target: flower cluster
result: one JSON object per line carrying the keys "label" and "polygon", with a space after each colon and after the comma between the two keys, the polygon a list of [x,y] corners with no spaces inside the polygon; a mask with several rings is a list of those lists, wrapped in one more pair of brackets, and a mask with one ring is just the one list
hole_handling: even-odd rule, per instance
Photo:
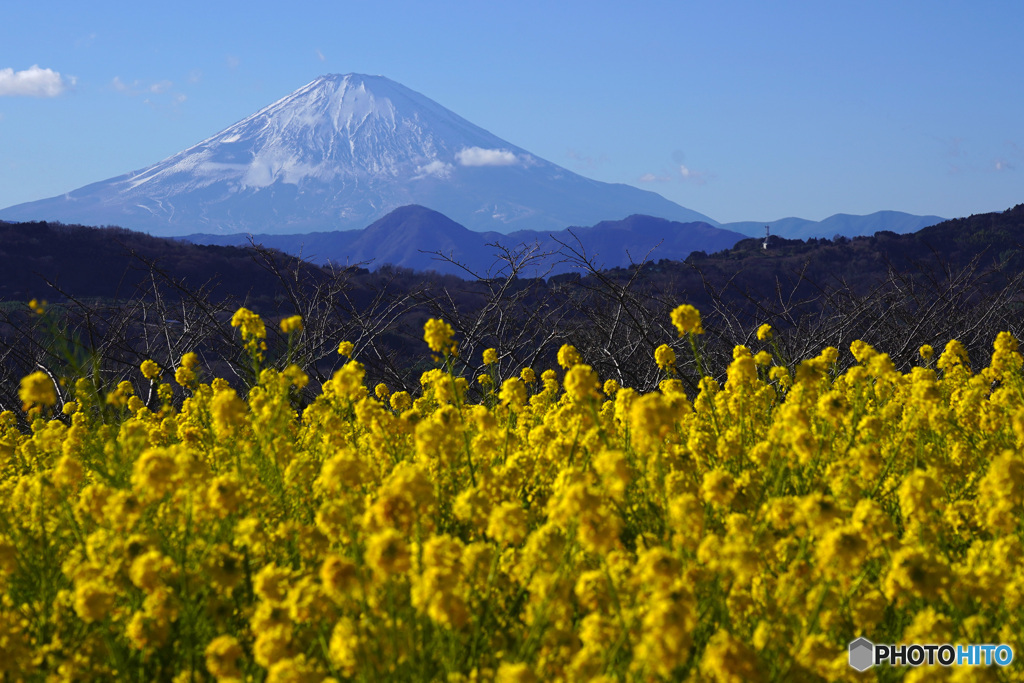
{"label": "flower cluster", "polygon": [[[646,395],[599,376],[574,347],[557,354],[562,371],[522,369],[494,380],[493,400],[477,406],[467,401],[468,381],[445,366],[424,372],[418,393],[365,387],[363,367],[351,357],[301,412],[293,406],[293,389],[309,382],[300,368],[264,369],[246,396],[220,378],[204,384],[195,353],[183,358],[174,379],[191,390],[180,407],[147,408],[125,382],[105,400],[121,407],[119,424],[83,395],[70,397],[59,420],[41,417],[56,400],[53,380],[39,372],[24,379],[20,398],[36,411],[26,431],[10,412],[0,413],[0,680],[336,681],[341,680],[858,680],[847,662],[847,643],[860,635],[881,643],[1005,642],[1020,651],[1024,620],[1024,362],[1012,335],[1001,333],[990,366],[975,373],[961,345],[951,342],[935,361],[901,374],[886,354],[858,341],[849,350],[856,362],[840,373],[836,348],[786,368],[765,349],[736,348],[722,383],[706,376],[691,388],[674,374],[675,356],[664,346],[653,360],[670,376]],[[452,328],[430,320],[424,338],[436,354],[453,351]],[[682,336],[702,333],[700,313],[681,306],[671,317]],[[261,340],[266,331],[253,313],[236,314],[245,341]],[[147,361],[141,370],[161,395],[161,368]],[[914,680],[957,672],[923,668],[905,675]],[[497,351],[488,351],[484,362],[497,374]],[[1007,681],[1024,679],[1020,669],[1001,670]]]}
{"label": "flower cluster", "polygon": [[429,319],[425,325],[424,330],[424,338],[432,352],[447,354],[453,351],[455,347],[452,338],[455,332],[448,323],[439,319]]}
{"label": "flower cluster", "polygon": [[[246,349],[253,358],[262,357],[262,352],[266,350],[266,329],[263,321],[258,314],[245,308],[239,308],[231,319],[231,326],[239,329]],[[301,327],[301,319],[289,318],[282,325],[282,331],[290,332]]]}

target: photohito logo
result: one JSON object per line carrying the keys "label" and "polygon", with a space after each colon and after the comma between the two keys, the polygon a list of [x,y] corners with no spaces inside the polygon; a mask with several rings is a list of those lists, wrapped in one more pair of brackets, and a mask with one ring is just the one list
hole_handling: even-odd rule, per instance
{"label": "photohito logo", "polygon": [[917,666],[938,664],[942,666],[988,666],[994,664],[1001,666],[1007,666],[1013,661],[1014,655],[1012,647],[1004,644],[977,644],[961,645],[939,644],[877,645],[864,638],[859,638],[849,643],[849,665],[861,673],[873,666],[887,663],[892,666]]}

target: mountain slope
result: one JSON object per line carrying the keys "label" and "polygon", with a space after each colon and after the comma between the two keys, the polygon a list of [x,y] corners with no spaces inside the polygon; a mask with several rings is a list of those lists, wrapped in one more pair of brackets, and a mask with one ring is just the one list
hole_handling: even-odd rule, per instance
{"label": "mountain slope", "polygon": [[201,232],[222,233],[248,232],[273,234],[358,229],[403,205],[418,204],[430,207],[475,230],[555,229],[641,213],[682,221],[716,222],[649,191],[587,179],[539,158],[469,122],[426,97],[382,76],[325,75],[217,134],[150,167],[87,186],[60,196],[0,210],[0,220],[43,220],[116,225],[164,236]]}
{"label": "mountain slope", "polygon": [[[550,233],[542,244],[550,248],[558,247],[555,239],[563,243],[574,243],[574,234],[590,255],[594,254],[597,267],[620,267],[646,260],[670,259],[681,260],[696,251],[713,252],[728,248],[744,237],[740,233],[716,227],[703,222],[680,223],[646,215],[632,215],[620,221],[603,221],[591,227],[581,227]],[[510,238],[529,240],[531,230],[510,234]]]}

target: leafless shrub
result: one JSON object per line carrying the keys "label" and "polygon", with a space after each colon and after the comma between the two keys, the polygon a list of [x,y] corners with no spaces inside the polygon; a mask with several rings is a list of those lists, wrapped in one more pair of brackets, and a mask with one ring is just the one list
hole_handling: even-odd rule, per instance
{"label": "leafless shrub", "polygon": [[[630,269],[606,271],[579,240],[560,242],[556,252],[541,252],[537,245],[494,246],[496,261],[485,273],[463,268],[466,278],[418,274],[388,266],[371,273],[359,267],[317,267],[253,245],[252,256],[278,282],[278,295],[261,305],[268,332],[267,366],[300,365],[312,378],[308,400],[344,361],[337,353],[338,341],[351,340],[371,382],[414,391],[421,372],[433,365],[422,339],[423,323],[430,317],[444,318],[455,328],[460,347],[458,369],[471,377],[488,371],[481,358],[484,348],[498,349],[498,382],[527,367],[552,368],[560,345],[573,344],[601,376],[647,392],[666,376],[654,365],[653,352],[662,343],[676,350],[678,373],[694,390],[698,376],[688,344],[671,326],[669,313],[680,303],[693,302],[702,311],[706,333],[699,341],[706,371],[722,380],[736,344],[762,349],[754,334],[761,322],[773,325],[781,362],[792,365],[830,345],[841,349],[840,363],[850,365],[849,344],[859,338],[890,354],[899,369],[919,363],[918,348],[927,343],[939,350],[953,337],[965,344],[976,367],[987,363],[996,332],[1007,329],[1020,337],[1024,274],[975,260],[957,269],[936,258],[905,268],[890,267],[885,278],[869,283],[851,283],[837,277],[820,281],[810,277],[806,263],[774,274],[774,279],[755,288],[742,285],[737,274],[708,273],[699,262],[658,271],[644,255]],[[116,302],[82,300],[50,283],[61,302],[40,318],[22,304],[0,304],[0,410],[19,410],[18,385],[21,377],[40,368],[56,379],[62,402],[69,389],[59,379],[85,376],[101,395],[124,379],[131,379],[149,405],[156,405],[150,385],[137,370],[142,360],[153,359],[171,376],[185,353],[196,352],[211,375],[228,377],[243,390],[254,383],[253,367],[230,320],[234,311],[248,300],[219,296],[215,277],[200,284],[179,281],[156,262],[138,256],[138,265],[148,276],[132,295]],[[297,314],[303,316],[304,330],[290,340],[277,328],[277,320]],[[543,278],[542,263],[572,266],[578,274]],[[435,257],[459,265],[449,255]]]}

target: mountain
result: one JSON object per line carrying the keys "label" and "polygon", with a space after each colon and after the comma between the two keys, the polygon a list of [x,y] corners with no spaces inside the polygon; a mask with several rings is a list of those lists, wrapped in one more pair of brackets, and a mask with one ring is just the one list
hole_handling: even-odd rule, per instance
{"label": "mountain", "polygon": [[681,223],[650,216],[632,215],[618,221],[603,221],[591,227],[576,227],[550,232],[522,230],[507,234],[472,231],[440,213],[422,206],[411,205],[396,209],[362,230],[340,231],[290,235],[196,234],[184,238],[198,244],[243,245],[254,243],[305,258],[315,263],[364,264],[373,267],[390,264],[417,270],[429,270],[469,277],[467,269],[477,274],[494,274],[502,266],[500,245],[512,249],[526,245],[536,248],[538,254],[552,254],[538,261],[523,275],[532,276],[570,272],[576,269],[565,261],[566,247],[578,248],[592,258],[597,267],[624,267],[643,260],[673,259],[682,260],[695,251],[711,252],[729,248],[745,236],[702,222]]}
{"label": "mountain", "polygon": [[946,220],[937,216],[919,216],[896,211],[880,211],[867,215],[836,214],[821,221],[813,221],[793,217],[767,222],[747,221],[722,224],[721,227],[753,237],[763,237],[765,225],[771,227],[771,234],[790,239],[831,238],[837,235],[846,237],[869,236],[881,231],[886,230],[900,234],[913,233]]}
{"label": "mountain", "polygon": [[423,271],[433,270],[466,276],[465,271],[438,258],[433,252],[441,252],[460,262],[477,266],[494,261],[495,250],[486,245],[504,236],[495,232],[483,233],[471,231],[440,213],[416,204],[396,209],[364,229],[289,235],[241,235],[191,235],[183,238],[193,243],[229,246],[245,246],[251,243],[298,256],[316,264],[367,265],[375,268],[387,264]]}
{"label": "mountain", "polygon": [[[617,221],[602,221],[591,227],[576,227],[545,233],[534,231],[519,231],[498,239],[500,243],[509,245],[537,243],[542,251],[559,251],[562,245],[582,248],[598,268],[626,267],[635,263],[665,259],[682,260],[695,251],[714,252],[729,248],[744,237],[742,234],[710,225],[705,222],[682,223],[645,215],[632,215]],[[566,272],[574,269],[564,266],[556,267],[555,272]]]}
{"label": "mountain", "polygon": [[119,226],[165,236],[205,232],[221,234],[245,232],[275,234],[358,229],[404,205],[419,204],[437,210],[472,230],[508,232],[521,229],[553,230],[641,213],[683,222],[702,221],[716,226],[713,220],[646,190],[590,180],[542,159],[478,127],[426,97],[382,76],[325,75],[217,134],[150,167],[98,182],[56,197],[18,205],[0,211],[0,219],[15,221],[45,220]]}

